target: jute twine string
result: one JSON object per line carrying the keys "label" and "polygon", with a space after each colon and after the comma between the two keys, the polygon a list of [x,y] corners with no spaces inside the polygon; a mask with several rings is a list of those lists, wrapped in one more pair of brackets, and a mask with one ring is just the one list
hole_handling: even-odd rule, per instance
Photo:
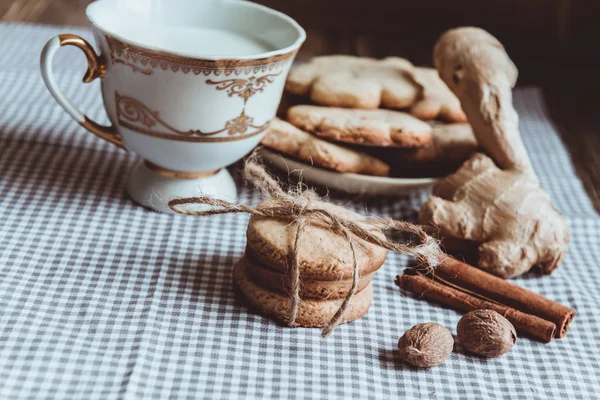
{"label": "jute twine string", "polygon": [[[291,308],[288,324],[294,326],[300,301],[300,251],[302,238],[307,226],[314,224],[324,224],[345,237],[350,247],[353,258],[353,271],[351,288],[336,313],[322,331],[322,336],[327,337],[341,322],[353,296],[357,290],[359,278],[359,267],[356,247],[358,239],[398,253],[413,256],[422,267],[433,270],[439,263],[438,256],[441,252],[437,240],[430,236],[419,226],[409,222],[383,218],[367,217],[351,220],[346,217],[332,213],[323,207],[326,202],[319,198],[313,190],[296,190],[284,191],[280,185],[264,168],[253,154],[247,161],[244,170],[245,178],[260,190],[269,201],[256,207],[234,203],[206,196],[173,199],[168,204],[171,209],[180,214],[198,216],[208,216],[232,213],[246,213],[257,216],[292,222],[296,223],[296,233],[292,251],[288,260],[288,272],[290,276],[290,293]],[[391,240],[381,234],[382,230],[392,230],[411,233],[419,243],[403,243]],[[208,205],[209,209],[199,211],[187,209],[186,205]]]}

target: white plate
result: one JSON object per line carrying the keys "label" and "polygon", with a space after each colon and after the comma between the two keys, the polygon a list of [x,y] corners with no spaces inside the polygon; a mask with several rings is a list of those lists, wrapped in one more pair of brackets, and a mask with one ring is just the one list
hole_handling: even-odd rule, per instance
{"label": "white plate", "polygon": [[341,173],[328,170],[306,164],[284,156],[263,147],[259,149],[259,153],[263,159],[267,161],[267,165],[272,165],[277,168],[297,177],[302,177],[303,182],[310,183],[332,189],[341,191],[352,194],[357,194],[370,196],[381,195],[402,195],[430,188],[438,180],[435,178],[404,178],[382,177],[363,175],[351,173]]}

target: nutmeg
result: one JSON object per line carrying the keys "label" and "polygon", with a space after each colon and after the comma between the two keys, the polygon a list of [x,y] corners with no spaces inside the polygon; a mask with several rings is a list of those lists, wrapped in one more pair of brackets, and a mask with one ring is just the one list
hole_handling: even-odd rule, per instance
{"label": "nutmeg", "polygon": [[457,337],[459,341],[466,350],[472,353],[485,357],[498,357],[510,351],[517,339],[517,335],[514,327],[507,319],[497,312],[492,310],[482,309],[469,312],[462,317],[458,323],[457,328]]}
{"label": "nutmeg", "polygon": [[453,337],[450,331],[442,325],[435,323],[424,323],[416,325],[404,333],[398,343],[401,358],[405,361],[417,367],[433,367],[441,364],[447,360],[453,349],[454,341]]}

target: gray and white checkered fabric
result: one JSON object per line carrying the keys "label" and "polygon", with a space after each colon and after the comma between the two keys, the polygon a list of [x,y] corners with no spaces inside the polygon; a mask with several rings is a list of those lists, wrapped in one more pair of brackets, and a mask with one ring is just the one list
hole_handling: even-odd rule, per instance
{"label": "gray and white checkered fabric", "polygon": [[[402,296],[392,282],[408,260],[392,253],[374,280],[375,294],[373,306],[365,318],[338,328],[330,338],[322,340],[318,329],[288,329],[249,311],[235,299],[230,278],[231,267],[244,250],[247,215],[226,215],[204,219],[153,213],[136,205],[124,195],[125,174],[137,156],[119,150],[85,132],[63,112],[47,92],[38,73],[38,53],[47,39],[66,30],[90,37],[85,30],[17,24],[0,24],[0,310],[0,399],[307,398],[432,398],[597,399],[600,394],[600,220],[586,195],[536,89],[522,89],[514,93],[524,139],[542,183],[568,221],[572,235],[568,257],[555,275],[542,277],[530,274],[515,282],[575,309],[578,314],[566,338],[544,344],[521,338],[512,352],[499,359],[481,360],[456,351],[444,365],[430,370],[417,370],[401,363],[395,350],[399,335],[416,323],[435,321],[454,329],[461,314],[439,306]],[[85,59],[77,49],[61,49],[56,66],[58,79],[67,94],[93,118],[105,119],[97,84],[80,84]],[[357,210],[413,221],[426,192],[412,196],[364,201],[334,198]],[[240,184],[240,202],[258,202],[258,194]]]}

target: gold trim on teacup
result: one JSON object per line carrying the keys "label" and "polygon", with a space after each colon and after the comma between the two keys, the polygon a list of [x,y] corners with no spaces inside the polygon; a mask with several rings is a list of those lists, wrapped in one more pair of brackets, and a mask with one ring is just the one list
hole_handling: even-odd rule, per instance
{"label": "gold trim on teacup", "polygon": [[75,46],[82,50],[84,53],[88,62],[88,68],[83,78],[83,83],[89,83],[98,78],[103,78],[106,73],[106,68],[103,57],[97,55],[89,43],[84,39],[77,35],[71,34],[62,34],[58,35],[59,41],[61,47],[69,45]]}
{"label": "gold trim on teacup", "polygon": [[[196,75],[202,73],[206,76],[212,73],[218,76],[223,73],[227,76],[233,74],[237,75],[271,71],[293,57],[297,50],[291,51],[287,53],[259,59],[240,60],[230,59],[208,60],[176,55],[164,52],[151,50],[123,42],[109,35],[105,35],[111,54],[113,63],[120,63],[131,67],[135,64],[140,64],[145,67],[153,69],[159,67],[163,70],[170,70],[174,72],[192,73]],[[148,70],[139,68],[139,72]]]}
{"label": "gold trim on teacup", "polygon": [[214,81],[210,79],[206,80],[206,83],[210,85],[217,85],[216,89],[220,91],[222,90],[226,90],[229,97],[236,95],[244,99],[245,104],[249,98],[255,94],[264,90],[266,86],[273,82],[275,78],[281,74],[281,70],[280,72],[272,74],[260,76],[261,77],[251,76],[249,79],[235,78],[219,81]]}
{"label": "gold trim on teacup", "polygon": [[193,172],[177,171],[164,168],[157,165],[145,159],[144,162],[145,166],[150,170],[158,174],[169,178],[188,179],[193,179],[204,178],[212,176],[218,173],[221,170],[219,169],[213,171],[205,172]]}
{"label": "gold trim on teacup", "polygon": [[[270,120],[260,125],[255,125],[253,117],[246,115],[244,108],[239,115],[225,122],[224,127],[214,131],[206,132],[197,129],[183,130],[179,130],[161,119],[159,111],[153,111],[139,100],[128,96],[122,96],[117,92],[115,92],[115,100],[117,117],[119,125],[136,132],[150,136],[178,141],[197,142],[227,142],[245,139],[259,134],[265,131],[269,126]],[[213,136],[227,131],[228,136],[213,137]]]}

